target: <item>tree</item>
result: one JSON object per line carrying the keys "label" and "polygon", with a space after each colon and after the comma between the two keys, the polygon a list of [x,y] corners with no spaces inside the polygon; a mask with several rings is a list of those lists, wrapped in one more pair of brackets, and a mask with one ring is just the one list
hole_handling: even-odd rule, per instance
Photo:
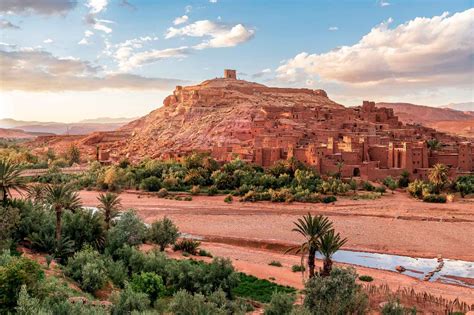
{"label": "tree", "polygon": [[319,252],[324,256],[323,263],[323,269],[321,273],[322,276],[329,276],[331,272],[332,268],[332,263],[333,265],[332,258],[333,254],[337,252],[347,241],[347,238],[342,239],[339,233],[335,233],[334,228],[328,231],[321,237],[319,247]]}
{"label": "tree", "polygon": [[45,200],[47,204],[51,205],[56,214],[56,230],[55,234],[57,243],[61,240],[61,236],[62,212],[66,209],[74,210],[81,207],[80,199],[78,195],[73,186],[66,184],[60,184],[58,185],[50,185],[46,186],[45,191]]}
{"label": "tree", "polygon": [[106,224],[106,229],[109,230],[111,220],[115,218],[121,208],[121,200],[117,194],[107,192],[107,193],[99,195],[97,199],[100,202],[98,207],[104,215],[104,220]]}
{"label": "tree", "polygon": [[44,186],[41,184],[37,184],[35,185],[30,185],[27,190],[29,192],[28,193],[27,197],[37,203],[42,201],[44,199],[44,195],[45,191]]}
{"label": "tree", "polygon": [[338,168],[337,176],[335,177],[340,178],[342,177],[342,170],[344,166],[344,162],[342,161],[338,162],[336,164],[337,170]]}
{"label": "tree", "polygon": [[439,163],[435,165],[434,165],[429,174],[428,177],[431,183],[434,185],[436,194],[437,193],[439,193],[444,186],[446,184],[448,180],[449,170],[447,166],[443,164]]}
{"label": "tree", "polygon": [[3,206],[7,204],[8,200],[11,195],[10,191],[14,190],[21,193],[21,190],[26,188],[25,182],[21,176],[22,167],[18,164],[13,163],[11,160],[5,159],[0,159],[0,190]]}
{"label": "tree", "polygon": [[70,165],[72,165],[76,163],[79,164],[80,162],[80,151],[78,147],[74,144],[72,144],[69,148],[67,153],[67,157]]}
{"label": "tree", "polygon": [[436,139],[431,139],[426,141],[427,147],[431,150],[439,150],[437,149],[441,148],[441,143]]}
{"label": "tree", "polygon": [[164,216],[163,220],[155,221],[152,225],[149,233],[149,237],[151,241],[159,245],[160,245],[160,251],[164,251],[167,245],[174,244],[179,236],[179,231],[176,225],[168,218]]}
{"label": "tree", "polygon": [[305,242],[300,245],[288,249],[287,252],[293,252],[297,254],[301,254],[303,259],[305,253],[308,253],[308,257],[309,277],[312,278],[315,274],[314,270],[315,268],[315,255],[319,248],[321,238],[326,232],[332,228],[332,222],[327,218],[323,216],[312,216],[309,212],[308,214],[294,222],[295,226],[292,231],[299,233],[305,238]]}

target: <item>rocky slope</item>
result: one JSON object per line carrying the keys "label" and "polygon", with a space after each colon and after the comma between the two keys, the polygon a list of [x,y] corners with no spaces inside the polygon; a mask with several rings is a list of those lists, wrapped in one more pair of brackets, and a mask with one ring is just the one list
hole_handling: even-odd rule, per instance
{"label": "rocky slope", "polygon": [[213,79],[194,86],[182,87],[178,86],[174,92],[164,100],[162,107],[155,110],[149,114],[120,128],[122,132],[131,132],[131,137],[113,145],[114,149],[127,154],[130,158],[147,156],[158,157],[169,152],[210,150],[216,145],[220,146],[239,145],[253,141],[250,135],[252,126],[260,119],[264,119],[271,110],[277,108],[288,108],[296,106],[313,107],[324,107],[336,109],[345,108],[329,99],[323,90],[272,88],[260,84],[234,79]]}

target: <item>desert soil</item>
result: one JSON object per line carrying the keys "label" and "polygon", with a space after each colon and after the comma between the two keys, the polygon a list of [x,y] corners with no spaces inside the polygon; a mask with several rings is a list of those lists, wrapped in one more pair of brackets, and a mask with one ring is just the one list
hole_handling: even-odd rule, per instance
{"label": "desert soil", "polygon": [[[180,231],[208,238],[212,242],[204,242],[203,247],[210,250],[215,256],[230,257],[233,261],[237,269],[264,278],[274,277],[277,282],[298,287],[302,285],[301,274],[291,272],[290,266],[299,262],[300,257],[282,254],[281,247],[290,244],[296,244],[302,240],[297,234],[291,231],[295,219],[309,212],[328,216],[334,223],[336,230],[349,239],[345,249],[432,258],[439,256],[446,258],[474,261],[474,199],[457,200],[453,203],[441,204],[424,203],[408,197],[406,193],[400,192],[390,193],[378,200],[353,200],[340,198],[336,203],[331,205],[294,203],[290,204],[265,202],[253,203],[240,203],[235,197],[233,203],[225,203],[222,196],[193,196],[193,201],[181,201],[158,198],[151,194],[144,194],[133,191],[121,192],[122,205],[126,208],[135,208],[147,224],[168,215],[179,227]],[[371,275],[375,279],[375,284],[387,284],[392,288],[407,287],[452,299],[457,297],[468,303],[474,303],[474,289],[439,283],[424,282],[398,273],[367,268],[357,267],[359,274]],[[85,206],[96,206],[98,192],[81,190],[80,194]],[[283,268],[267,266],[271,260],[277,260],[283,263]]]}

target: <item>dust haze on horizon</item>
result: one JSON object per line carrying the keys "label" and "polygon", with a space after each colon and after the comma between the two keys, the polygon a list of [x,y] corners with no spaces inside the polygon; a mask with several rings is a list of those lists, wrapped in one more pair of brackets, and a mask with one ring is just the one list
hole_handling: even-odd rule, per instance
{"label": "dust haze on horizon", "polygon": [[220,76],[224,68],[238,69],[238,78],[271,86],[325,89],[332,100],[347,106],[359,105],[366,99],[378,102],[402,102],[432,106],[454,106],[449,104],[464,103],[463,107],[472,110],[474,79],[474,34],[471,29],[474,19],[472,1],[374,1],[321,1],[317,3],[308,0],[272,2],[268,0],[256,2],[249,0],[201,0],[175,1],[171,4],[133,0],[126,1],[92,0],[77,1],[63,0],[54,1],[44,0],[32,2],[5,1],[0,4],[0,119],[11,118],[15,120],[70,123],[100,117],[139,117],[163,105],[162,100],[178,85],[189,85]]}

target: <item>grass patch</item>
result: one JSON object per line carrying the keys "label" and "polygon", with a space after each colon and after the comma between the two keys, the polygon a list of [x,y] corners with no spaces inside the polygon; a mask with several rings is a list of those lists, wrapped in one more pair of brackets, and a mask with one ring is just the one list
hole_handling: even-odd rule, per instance
{"label": "grass patch", "polygon": [[300,272],[305,271],[305,267],[301,265],[293,265],[291,269],[292,269],[292,272]]}
{"label": "grass patch", "polygon": [[372,282],[374,280],[371,276],[365,275],[363,275],[359,277],[359,280],[365,282]]}
{"label": "grass patch", "polygon": [[236,296],[249,299],[260,302],[265,303],[269,303],[271,299],[272,295],[275,291],[286,293],[296,293],[296,289],[292,287],[279,285],[273,282],[266,280],[257,278],[253,276],[242,273],[239,273],[240,281],[238,286],[232,290]]}
{"label": "grass patch", "polygon": [[282,267],[282,264],[278,261],[272,261],[267,265],[278,267]]}

